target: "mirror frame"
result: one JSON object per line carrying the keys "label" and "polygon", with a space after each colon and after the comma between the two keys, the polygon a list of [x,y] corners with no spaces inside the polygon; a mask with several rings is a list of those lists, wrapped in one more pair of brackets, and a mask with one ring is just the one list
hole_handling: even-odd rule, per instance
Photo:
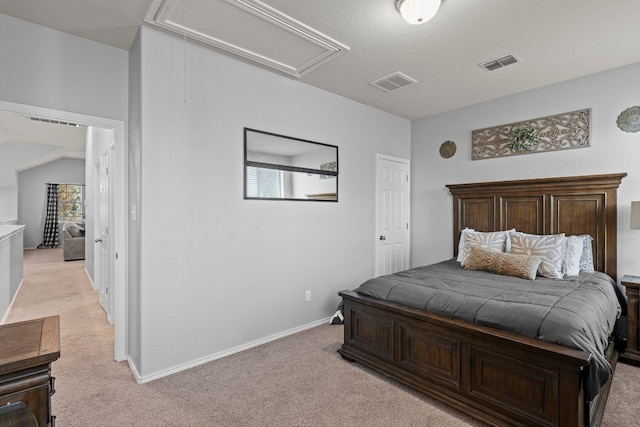
{"label": "mirror frame", "polygon": [[[244,128],[244,186],[243,184],[244,199],[249,200],[271,200],[294,201],[333,202],[338,202],[338,188],[339,190],[338,177],[339,169],[338,146],[308,140],[245,127]],[[284,164],[252,161],[248,159],[248,138],[251,132],[285,139],[289,141],[299,141],[308,144],[314,144],[335,149],[335,160],[336,166],[335,171],[329,170],[310,168],[292,166]],[[254,197],[247,194],[248,175],[247,171],[248,167],[252,167],[293,172],[304,173],[309,175],[328,176],[335,177],[335,198],[332,193],[324,193],[316,194],[314,198],[297,198],[293,197],[287,198],[263,197]]]}

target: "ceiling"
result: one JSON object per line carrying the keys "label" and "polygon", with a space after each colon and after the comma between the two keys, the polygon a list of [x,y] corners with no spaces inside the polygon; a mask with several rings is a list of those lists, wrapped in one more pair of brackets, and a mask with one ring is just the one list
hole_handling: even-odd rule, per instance
{"label": "ceiling", "polygon": [[[192,0],[0,0],[0,13],[9,15],[126,50],[130,48],[139,26],[146,22],[150,25],[160,25],[174,20],[172,30],[195,37],[198,31],[203,32],[205,42],[218,38],[229,38],[254,47],[267,49],[267,55],[277,60],[290,53],[299,63],[307,47],[317,50],[317,46],[306,42],[319,35],[345,49],[298,76],[279,69],[275,72],[411,120],[640,61],[640,51],[635,46],[640,37],[640,2],[636,0],[597,1],[593,0],[445,0],[434,19],[422,25],[415,26],[405,23],[395,7],[395,0]],[[310,33],[291,44],[280,39],[280,28],[231,10],[258,7]],[[380,90],[369,83],[395,72],[400,72],[418,82],[391,92]],[[477,65],[511,54],[521,61],[489,73]],[[211,37],[206,32],[219,32]]]}

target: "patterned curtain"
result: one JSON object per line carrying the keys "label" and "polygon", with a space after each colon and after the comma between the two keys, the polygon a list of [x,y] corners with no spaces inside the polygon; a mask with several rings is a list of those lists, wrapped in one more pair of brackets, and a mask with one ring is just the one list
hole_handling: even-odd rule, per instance
{"label": "patterned curtain", "polygon": [[58,184],[47,184],[48,187],[47,192],[47,205],[43,237],[43,241],[37,248],[54,248],[58,246]]}

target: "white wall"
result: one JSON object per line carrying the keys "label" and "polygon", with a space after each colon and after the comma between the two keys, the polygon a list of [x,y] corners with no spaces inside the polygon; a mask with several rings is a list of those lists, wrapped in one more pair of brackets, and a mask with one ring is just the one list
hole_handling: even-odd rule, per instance
{"label": "white wall", "polygon": [[[143,381],[286,331],[328,318],[337,309],[339,289],[352,289],[374,274],[375,214],[375,166],[376,152],[407,159],[410,153],[410,122],[187,42],[187,77],[183,76],[185,41],[143,26],[141,33],[141,79],[132,72],[132,88],[141,84],[141,128],[139,142],[130,137],[131,167],[138,168],[136,150],[140,150],[140,165],[131,181],[139,181],[139,190],[130,197],[138,202],[137,215],[141,236],[139,276],[129,286],[139,287],[140,319],[140,339],[130,357]],[[339,146],[339,203],[243,200],[243,130],[243,126]],[[305,302],[305,290],[312,290],[312,301]]]}
{"label": "white wall", "polygon": [[127,120],[127,77],[128,55],[126,51],[114,48],[65,33],[0,14],[0,63],[0,100],[21,104],[36,106],[119,120]]}
{"label": "white wall", "polygon": [[[640,200],[640,133],[625,133],[616,127],[616,118],[623,110],[640,102],[640,85],[636,84],[640,71],[640,63],[549,86],[446,113],[412,121],[412,216],[413,220],[411,265],[416,266],[447,259],[453,255],[452,217],[452,201],[445,184],[546,177],[586,175],[625,172],[629,175],[624,178],[618,193],[618,274],[640,274],[637,257],[640,240],[640,232],[629,230],[630,200]],[[592,108],[591,135],[591,147],[584,148],[471,161],[471,130],[573,111],[586,108]],[[452,159],[442,159],[437,151],[444,140],[454,140],[459,150]]]}
{"label": "white wall", "polygon": [[0,188],[0,223],[10,220],[17,219],[17,188]]}
{"label": "white wall", "polygon": [[[59,159],[55,161],[18,173],[18,205],[19,223],[25,225],[24,236],[24,247],[30,249],[36,248],[43,240],[44,221],[46,209],[46,203],[47,183],[85,184],[85,169],[84,160],[72,159]],[[59,234],[59,245],[63,246],[62,237]]]}

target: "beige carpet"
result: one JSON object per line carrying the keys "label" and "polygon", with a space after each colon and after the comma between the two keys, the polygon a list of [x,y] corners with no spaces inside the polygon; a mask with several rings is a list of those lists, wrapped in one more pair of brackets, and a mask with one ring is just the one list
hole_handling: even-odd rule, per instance
{"label": "beige carpet", "polygon": [[[61,316],[61,358],[52,365],[57,391],[51,400],[57,427],[144,426],[476,426],[483,425],[466,416],[421,394],[341,359],[336,352],[341,343],[342,327],[325,325],[183,372],[141,386],[136,383],[127,364],[113,361],[113,328],[107,324],[105,315],[98,303],[98,293],[92,290],[81,261],[64,262],[59,248],[25,251],[25,279],[8,318],[9,322],[57,314]],[[635,426],[640,415],[640,368],[619,364],[602,426],[610,427]]]}

